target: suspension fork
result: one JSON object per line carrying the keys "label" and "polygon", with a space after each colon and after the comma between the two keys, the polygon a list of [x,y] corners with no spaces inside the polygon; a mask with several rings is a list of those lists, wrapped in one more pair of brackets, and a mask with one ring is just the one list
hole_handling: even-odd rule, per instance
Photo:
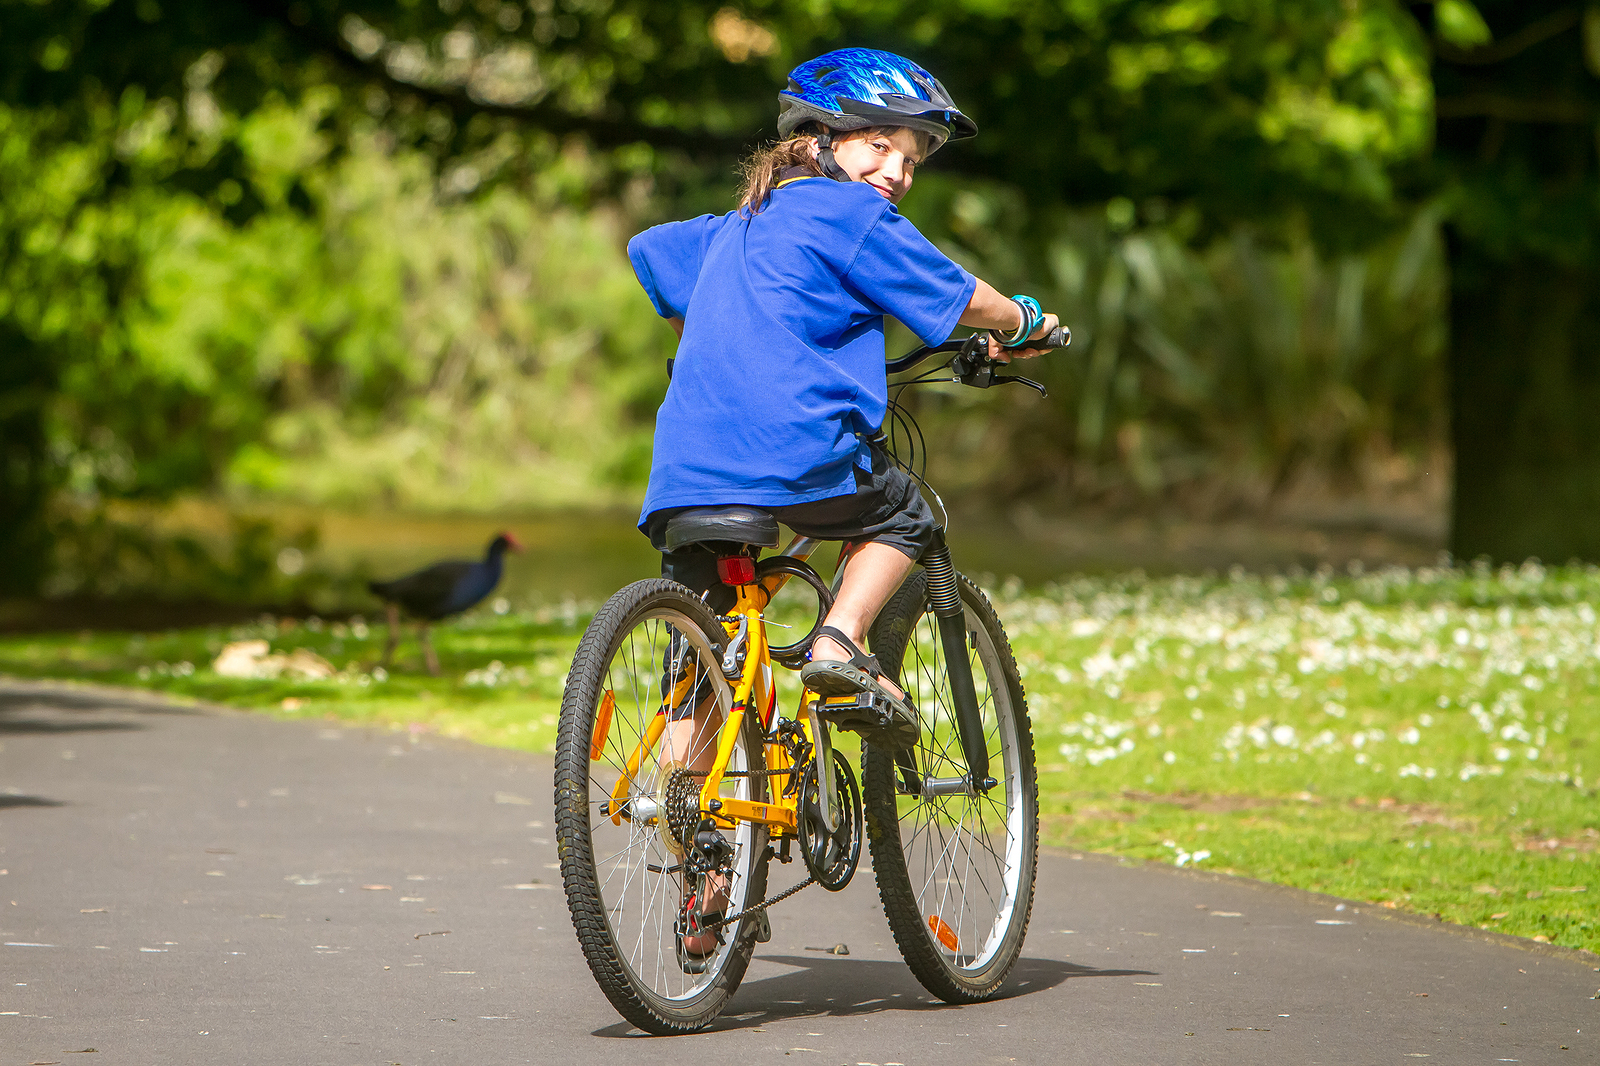
{"label": "suspension fork", "polygon": [[936,527],[932,544],[924,553],[921,561],[925,571],[928,602],[936,618],[945,661],[946,675],[955,712],[961,746],[967,765],[969,787],[978,792],[986,792],[997,783],[989,776],[989,758],[968,650],[968,632],[960,599],[958,582],[942,527]]}

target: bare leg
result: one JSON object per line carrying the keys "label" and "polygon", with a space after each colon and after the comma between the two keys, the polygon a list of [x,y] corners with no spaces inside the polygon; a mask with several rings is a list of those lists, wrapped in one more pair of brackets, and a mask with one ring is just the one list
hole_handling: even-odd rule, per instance
{"label": "bare leg", "polygon": [[[839,594],[825,621],[829,625],[841,631],[859,646],[863,644],[866,632],[881,610],[911,571],[914,561],[893,546],[868,541],[849,556]],[[820,637],[812,644],[812,659],[824,661],[849,659],[848,651],[828,637]],[[879,682],[894,695],[904,695],[897,686],[884,677]]]}
{"label": "bare leg", "polygon": [[429,639],[429,624],[425,622],[419,626],[419,639],[423,651],[425,664],[429,674],[433,676],[438,676],[440,672],[438,659]]}
{"label": "bare leg", "polygon": [[662,756],[663,761],[681,761],[690,770],[700,772],[708,770],[714,762],[719,728],[723,717],[716,709],[714,696],[709,696],[698,705],[691,716],[668,724]]}
{"label": "bare leg", "polygon": [[387,641],[381,663],[386,669],[391,666],[394,653],[397,647],[399,639],[399,612],[396,604],[386,603]]}

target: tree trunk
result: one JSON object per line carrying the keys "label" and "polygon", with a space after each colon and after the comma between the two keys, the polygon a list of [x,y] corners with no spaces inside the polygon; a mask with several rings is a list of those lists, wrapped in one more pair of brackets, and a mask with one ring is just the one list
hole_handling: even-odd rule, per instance
{"label": "tree trunk", "polygon": [[55,464],[50,459],[45,422],[47,404],[55,392],[56,373],[48,354],[4,321],[0,321],[0,561],[0,596],[27,596],[37,593],[48,568],[51,547],[45,520],[45,509],[56,482]]}
{"label": "tree trunk", "polygon": [[1451,343],[1452,431],[1456,465],[1451,548],[1459,561],[1485,556],[1497,561],[1519,561],[1531,557],[1558,564],[1574,559],[1600,561],[1600,273],[1531,258],[1494,262],[1457,242],[1452,250]]}

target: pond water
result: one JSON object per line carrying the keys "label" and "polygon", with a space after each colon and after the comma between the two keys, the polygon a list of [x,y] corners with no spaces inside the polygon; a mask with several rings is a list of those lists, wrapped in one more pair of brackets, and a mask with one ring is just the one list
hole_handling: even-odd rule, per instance
{"label": "pond water", "polygon": [[[1386,564],[1421,565],[1434,563],[1441,546],[1439,535],[1367,528],[1313,529],[1258,522],[1204,523],[1041,515],[1020,506],[1004,512],[977,510],[952,518],[949,537],[957,568],[992,585],[1013,576],[1029,588],[1076,574],[1143,569],[1153,574],[1226,570],[1236,564],[1255,571],[1336,565],[1359,559],[1369,568]],[[320,532],[320,561],[335,569],[358,569],[380,578],[396,576],[444,558],[476,558],[499,531],[511,531],[527,550],[509,557],[499,593],[519,607],[566,600],[599,601],[627,582],[658,574],[658,557],[636,527],[633,511],[426,515],[403,513],[322,511],[282,507],[250,512],[268,517],[287,534],[313,523]],[[190,502],[165,512],[160,524],[213,535],[227,529],[229,511],[216,503]],[[831,574],[835,553],[827,548],[812,560],[824,574]]]}

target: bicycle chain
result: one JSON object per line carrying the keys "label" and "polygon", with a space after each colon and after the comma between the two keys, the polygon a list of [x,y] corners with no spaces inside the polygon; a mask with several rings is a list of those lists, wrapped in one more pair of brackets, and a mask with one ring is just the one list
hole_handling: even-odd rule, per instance
{"label": "bicycle chain", "polygon": [[702,928],[708,931],[715,931],[740,921],[749,916],[757,914],[786,899],[818,881],[815,877],[808,877],[806,880],[745,910],[717,921],[703,923]]}

